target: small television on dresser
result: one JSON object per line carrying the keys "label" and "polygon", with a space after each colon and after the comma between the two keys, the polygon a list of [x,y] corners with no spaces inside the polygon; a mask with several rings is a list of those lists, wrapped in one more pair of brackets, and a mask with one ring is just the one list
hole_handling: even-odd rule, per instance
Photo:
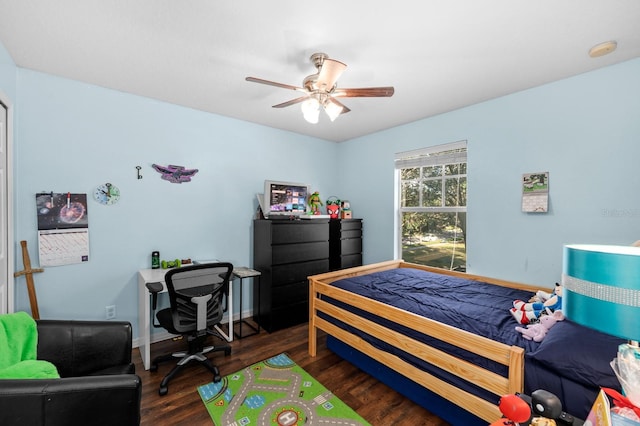
{"label": "small television on dresser", "polygon": [[265,180],[263,205],[261,207],[265,218],[275,217],[277,218],[285,216],[300,216],[306,214],[308,200],[310,195],[309,190],[309,185],[300,183],[289,182],[281,181]]}

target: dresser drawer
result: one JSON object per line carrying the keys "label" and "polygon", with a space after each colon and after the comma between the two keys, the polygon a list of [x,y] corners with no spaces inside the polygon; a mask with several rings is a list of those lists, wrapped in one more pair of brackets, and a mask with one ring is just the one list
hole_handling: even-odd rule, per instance
{"label": "dresser drawer", "polygon": [[271,229],[271,240],[273,245],[282,244],[287,244],[318,241],[329,241],[329,227],[327,221],[316,219],[321,222],[316,223],[315,220],[303,221],[304,222],[297,221],[282,223],[273,223]]}
{"label": "dresser drawer", "polygon": [[346,255],[350,254],[361,253],[362,251],[362,238],[355,238],[353,239],[344,239],[340,241],[340,251],[342,255]]}
{"label": "dresser drawer", "polygon": [[288,306],[292,304],[308,301],[308,294],[309,286],[307,281],[302,281],[283,286],[275,287],[272,290],[272,308],[275,309]]}
{"label": "dresser drawer", "polygon": [[303,323],[308,322],[309,316],[308,299],[306,301],[280,308],[274,309],[271,314],[270,332],[297,325]]}
{"label": "dresser drawer", "polygon": [[362,230],[360,229],[356,229],[352,230],[343,230],[340,235],[340,238],[345,239],[357,238],[361,238],[362,236]]}
{"label": "dresser drawer", "polygon": [[340,228],[343,232],[344,234],[344,231],[355,230],[361,230],[362,226],[362,221],[360,220],[348,220],[344,219],[340,221]]}
{"label": "dresser drawer", "polygon": [[349,255],[341,256],[340,262],[341,262],[340,268],[342,269],[354,267],[363,265],[362,264],[362,257],[361,253],[357,253],[359,254],[353,254]]}
{"label": "dresser drawer", "polygon": [[272,268],[272,278],[273,286],[279,286],[298,281],[306,281],[308,276],[323,273],[329,270],[329,259],[317,260],[292,264],[274,265]]}
{"label": "dresser drawer", "polygon": [[329,257],[329,241],[323,241],[321,242],[305,243],[286,245],[272,246],[272,265],[301,262],[313,260],[324,259]]}

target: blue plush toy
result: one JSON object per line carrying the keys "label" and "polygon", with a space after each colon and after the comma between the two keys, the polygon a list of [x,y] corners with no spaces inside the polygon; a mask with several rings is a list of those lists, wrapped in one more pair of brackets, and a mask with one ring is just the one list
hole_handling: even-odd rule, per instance
{"label": "blue plush toy", "polygon": [[541,313],[548,309],[553,312],[553,311],[562,309],[562,286],[557,283],[552,293],[538,292],[537,295],[537,300],[533,302],[525,302],[521,300],[517,300],[513,302],[513,307],[510,311],[514,318],[521,324],[528,324],[537,321]]}

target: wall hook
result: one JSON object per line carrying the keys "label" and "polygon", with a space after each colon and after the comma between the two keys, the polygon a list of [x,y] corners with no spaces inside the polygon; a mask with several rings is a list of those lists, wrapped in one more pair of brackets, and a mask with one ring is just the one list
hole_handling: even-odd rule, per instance
{"label": "wall hook", "polygon": [[144,177],[140,174],[141,166],[136,166],[137,172],[137,179],[141,179]]}

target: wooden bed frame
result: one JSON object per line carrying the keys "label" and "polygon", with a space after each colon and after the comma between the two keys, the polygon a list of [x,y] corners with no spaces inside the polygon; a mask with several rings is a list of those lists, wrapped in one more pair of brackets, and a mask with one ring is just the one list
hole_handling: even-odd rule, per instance
{"label": "wooden bed frame", "polygon": [[[523,392],[524,380],[524,349],[517,346],[510,346],[376,301],[332,286],[332,282],[342,279],[397,268],[413,268],[485,282],[502,286],[527,290],[535,292],[538,288],[522,284],[408,263],[401,260],[394,260],[317,275],[309,277],[310,316],[309,329],[309,354],[315,357],[317,345],[317,330],[321,330],[374,359],[489,423],[501,417],[497,404],[501,395]],[[504,377],[460,359],[408,337],[392,331],[378,324],[322,300],[323,295],[385,318],[507,366],[508,376]],[[396,356],[378,349],[361,338],[317,316],[321,312],[338,319],[391,344],[429,363],[490,391],[496,395],[496,401],[492,403],[456,387],[402,360]]]}

